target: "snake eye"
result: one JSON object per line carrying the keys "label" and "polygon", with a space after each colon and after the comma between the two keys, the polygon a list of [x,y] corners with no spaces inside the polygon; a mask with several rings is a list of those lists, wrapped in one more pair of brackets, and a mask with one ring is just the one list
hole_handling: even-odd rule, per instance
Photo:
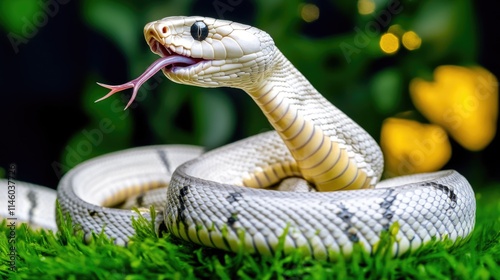
{"label": "snake eye", "polygon": [[208,28],[206,24],[202,21],[196,21],[191,27],[190,31],[193,38],[199,41],[203,41],[208,35]]}

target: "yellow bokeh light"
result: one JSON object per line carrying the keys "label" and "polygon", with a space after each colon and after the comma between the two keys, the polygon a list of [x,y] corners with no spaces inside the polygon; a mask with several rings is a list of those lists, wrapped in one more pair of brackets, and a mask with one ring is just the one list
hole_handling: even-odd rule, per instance
{"label": "yellow bokeh light", "polygon": [[398,37],[391,33],[386,33],[381,36],[379,44],[382,51],[388,54],[392,54],[396,52],[399,48],[399,41]]}
{"label": "yellow bokeh light", "polygon": [[474,151],[483,150],[494,138],[496,133],[498,114],[498,81],[494,75],[482,67],[465,67],[450,65],[444,65],[436,68],[434,72],[434,81],[429,81],[419,78],[413,79],[410,84],[410,95],[414,105],[430,122],[440,125],[464,148]]}
{"label": "yellow bokeh light", "polygon": [[409,32],[405,32],[402,37],[402,42],[405,47],[409,50],[413,50],[418,49],[421,45],[421,38],[413,31],[407,31]]}
{"label": "yellow bokeh light", "polygon": [[443,167],[449,160],[451,156],[451,145],[445,130],[438,125],[430,124],[424,124],[413,120],[394,118],[388,118],[383,122],[381,133],[380,144],[384,155],[385,169],[385,176],[389,177],[426,172],[436,171]]}
{"label": "yellow bokeh light", "polygon": [[375,6],[376,8],[375,2],[372,0],[359,0],[357,6],[359,14],[363,15],[367,15],[372,14],[375,10]]}
{"label": "yellow bokeh light", "polygon": [[320,10],[319,9],[316,5],[312,4],[305,4],[303,5],[302,5],[300,10],[300,14],[303,20],[307,22],[312,22],[318,19],[319,17]]}

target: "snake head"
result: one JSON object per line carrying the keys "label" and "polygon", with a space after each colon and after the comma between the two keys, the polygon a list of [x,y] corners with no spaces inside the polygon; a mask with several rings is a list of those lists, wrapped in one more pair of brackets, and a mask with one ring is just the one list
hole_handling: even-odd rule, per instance
{"label": "snake head", "polygon": [[144,36],[152,52],[158,54],[160,58],[153,62],[145,72],[136,79],[120,85],[97,84],[111,90],[108,94],[96,101],[100,101],[116,93],[129,88],[133,88],[133,93],[125,109],[130,106],[136,96],[140,86],[156,73],[161,70],[167,78],[178,83],[203,87],[233,87],[245,90],[250,90],[258,87],[272,68],[271,63],[275,49],[273,40],[266,32],[250,26],[234,22],[196,16],[189,17],[180,16],[176,17],[169,17],[148,23],[144,28]]}
{"label": "snake head", "polygon": [[164,75],[174,82],[204,87],[233,87],[245,89],[250,86],[255,86],[255,82],[264,79],[263,75],[269,68],[270,55],[275,47],[271,37],[266,33],[254,27],[230,21],[197,16],[187,17],[182,16],[178,17],[168,17],[147,24],[144,29],[144,36],[152,51],[162,57],[180,56],[192,59],[196,63],[188,64],[176,63],[162,68]]}

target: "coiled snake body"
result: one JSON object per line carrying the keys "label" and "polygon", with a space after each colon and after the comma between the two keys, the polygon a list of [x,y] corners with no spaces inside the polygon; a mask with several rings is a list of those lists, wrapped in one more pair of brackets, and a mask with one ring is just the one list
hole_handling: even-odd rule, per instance
{"label": "coiled snake body", "polygon": [[233,22],[202,17],[169,17],[145,25],[145,38],[152,51],[161,56],[142,76],[128,83],[117,86],[102,85],[112,90],[103,99],[126,88],[134,88],[131,104],[140,85],[160,69],[172,82],[205,87],[235,87],[246,91],[261,109],[275,130],[239,141],[203,154],[199,148],[186,146],[160,146],[140,148],[103,156],[84,163],[69,171],[59,183],[58,198],[63,211],[70,214],[89,236],[91,231],[103,231],[122,245],[133,232],[131,221],[132,211],[109,208],[133,193],[154,189],[151,193],[133,199],[145,205],[154,204],[159,205],[157,224],[164,222],[168,231],[181,238],[199,244],[234,251],[242,246],[248,251],[268,255],[276,250],[279,238],[283,237],[285,252],[295,247],[319,259],[329,258],[331,251],[348,255],[356,242],[371,252],[383,233],[397,223],[392,254],[397,255],[417,248],[433,238],[456,241],[467,237],[473,229],[475,221],[475,200],[473,191],[466,179],[453,170],[400,177],[379,182],[383,166],[382,154],[376,142],[360,127],[318,93],[302,74],[283,56],[267,33],[256,28]]}

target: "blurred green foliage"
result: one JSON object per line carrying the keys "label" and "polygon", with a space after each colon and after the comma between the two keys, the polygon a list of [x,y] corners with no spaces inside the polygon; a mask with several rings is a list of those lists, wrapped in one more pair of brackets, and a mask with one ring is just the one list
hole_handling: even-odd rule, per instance
{"label": "blurred green foliage", "polygon": [[18,1],[0,1],[0,23],[12,32],[21,33],[22,27],[25,24],[24,19],[27,17],[22,17],[18,15],[25,15],[23,16],[32,15],[37,11],[42,9],[42,5],[41,5],[35,1],[27,0],[20,0]]}

